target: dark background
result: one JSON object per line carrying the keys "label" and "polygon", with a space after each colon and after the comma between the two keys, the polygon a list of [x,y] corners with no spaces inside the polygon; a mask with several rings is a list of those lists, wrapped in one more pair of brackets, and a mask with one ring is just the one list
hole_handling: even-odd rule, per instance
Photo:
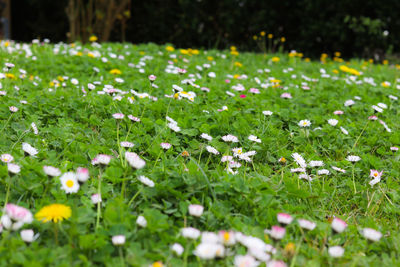
{"label": "dark background", "polygon": [[[252,37],[262,31],[273,34],[277,38],[286,37],[285,50],[294,49],[305,54],[305,56],[318,57],[322,52],[331,53],[341,51],[343,57],[373,57],[397,53],[400,39],[400,21],[399,16],[400,0],[338,0],[334,1],[322,0],[167,0],[131,0],[131,18],[127,21],[126,40],[135,43],[152,42],[162,44],[171,43],[178,47],[205,48],[226,48],[234,44],[241,50],[260,51]],[[12,0],[11,14],[12,18],[12,40],[28,42],[35,38],[49,38],[52,42],[67,41],[68,22],[65,10],[68,0]],[[121,41],[120,27],[116,23],[110,41]],[[385,29],[389,34],[384,37]]]}

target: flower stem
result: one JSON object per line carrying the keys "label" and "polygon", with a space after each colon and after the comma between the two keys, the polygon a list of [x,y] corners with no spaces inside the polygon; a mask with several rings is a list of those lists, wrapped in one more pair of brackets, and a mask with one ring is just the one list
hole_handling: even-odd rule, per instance
{"label": "flower stem", "polygon": [[352,173],[353,183],[354,191],[355,195],[357,193],[356,189],[355,180],[355,176],[354,175],[355,167],[353,163]]}
{"label": "flower stem", "polygon": [[3,127],[0,131],[0,133],[5,129],[11,119],[14,114],[15,113],[12,113],[6,122]]}
{"label": "flower stem", "polygon": [[369,123],[369,120],[368,120],[361,132],[359,136],[357,138],[352,148],[353,149],[355,148],[360,138],[365,130]]}
{"label": "flower stem", "polygon": [[137,192],[131,199],[128,203],[128,208],[130,206],[135,199],[140,193],[143,189],[143,188],[144,187],[140,188]]}
{"label": "flower stem", "polygon": [[160,156],[163,151],[161,150],[156,159],[152,169],[152,173],[153,173],[158,160]]}
{"label": "flower stem", "polygon": [[8,202],[9,195],[10,193],[11,182],[11,178],[12,177],[8,176],[9,178],[7,184],[7,190],[5,199],[4,208],[5,208]]}
{"label": "flower stem", "polygon": [[[97,212],[96,225],[95,230],[97,231],[98,227],[99,228],[101,212],[101,204],[100,200],[97,204]],[[101,168],[100,171],[98,181],[98,193],[100,197],[101,195],[101,175],[102,177]]]}
{"label": "flower stem", "polygon": [[119,254],[121,261],[121,266],[125,266],[124,261],[123,251],[121,246],[119,246]]}

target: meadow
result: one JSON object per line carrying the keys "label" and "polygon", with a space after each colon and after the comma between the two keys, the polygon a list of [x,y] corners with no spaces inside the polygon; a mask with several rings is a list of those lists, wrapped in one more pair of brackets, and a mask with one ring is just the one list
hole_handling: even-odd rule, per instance
{"label": "meadow", "polygon": [[29,44],[0,41],[0,179],[1,231],[0,250],[0,266],[246,266],[397,266],[400,262],[399,204],[400,138],[399,110],[400,66],[388,62],[376,63],[371,60],[343,60],[338,52],[331,56],[323,54],[319,60],[310,60],[300,53],[243,53],[234,47],[224,51],[175,48],[171,45],[91,43],[55,44],[35,40]]}

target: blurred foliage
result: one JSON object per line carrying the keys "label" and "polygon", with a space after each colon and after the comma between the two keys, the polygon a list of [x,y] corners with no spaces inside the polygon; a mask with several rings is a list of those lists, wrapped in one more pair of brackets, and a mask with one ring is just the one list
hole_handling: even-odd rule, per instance
{"label": "blurred foliage", "polygon": [[[279,1],[275,0],[260,1],[256,0],[151,0],[147,1],[132,1],[130,14],[131,18],[124,29],[117,22],[109,39],[111,41],[120,41],[125,34],[120,31],[126,31],[126,41],[137,43],[149,42],[162,43],[170,42],[182,47],[226,48],[233,43],[243,50],[256,50],[257,46],[253,39],[253,35],[259,35],[261,31],[273,34],[275,38],[286,37],[285,50],[295,49],[304,53],[308,56],[318,56],[324,52],[331,53],[339,50],[344,57],[356,56],[369,57],[381,57],[388,52],[399,52],[394,45],[399,42],[400,37],[393,34],[400,31],[400,20],[398,20],[396,11],[400,8],[400,0],[387,0],[383,2],[368,0],[340,0],[336,1],[316,0]],[[43,38],[47,37],[54,41],[67,41],[68,21],[65,10],[68,1],[32,0],[14,0],[12,9],[13,23],[13,39],[27,41],[39,37]]]}

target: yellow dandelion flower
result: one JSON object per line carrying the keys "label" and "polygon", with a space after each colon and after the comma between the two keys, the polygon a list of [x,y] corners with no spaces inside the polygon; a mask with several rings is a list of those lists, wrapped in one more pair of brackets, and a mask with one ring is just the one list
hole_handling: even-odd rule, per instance
{"label": "yellow dandelion flower", "polygon": [[257,40],[258,38],[255,34],[253,37],[253,40]]}
{"label": "yellow dandelion flower", "polygon": [[79,51],[80,52],[77,52],[76,56],[82,56],[83,54],[83,53]]}
{"label": "yellow dandelion flower", "polygon": [[10,73],[6,73],[5,76],[10,79],[16,79],[15,75]]}
{"label": "yellow dandelion flower", "polygon": [[58,76],[57,79],[62,82],[64,81],[64,78],[62,76]]}
{"label": "yellow dandelion flower", "polygon": [[65,219],[67,219],[71,217],[71,208],[68,206],[61,204],[52,204],[47,206],[46,206],[41,209],[35,214],[35,218],[40,221],[44,222],[52,221],[56,223]]}
{"label": "yellow dandelion flower", "polygon": [[332,71],[334,74],[338,74],[339,72],[339,71],[335,69]]}
{"label": "yellow dandelion flower", "polygon": [[234,65],[238,67],[242,67],[243,65],[239,62],[235,62]]}
{"label": "yellow dandelion flower", "polygon": [[139,54],[141,55],[145,55],[145,52],[144,51],[140,51]]}
{"label": "yellow dandelion flower", "polygon": [[311,59],[307,57],[308,58],[303,59],[306,61],[304,62],[310,62],[311,60]]}
{"label": "yellow dandelion flower", "polygon": [[272,62],[279,62],[280,60],[280,58],[278,57],[274,57],[270,60],[272,60]]}
{"label": "yellow dandelion flower", "polygon": [[260,34],[260,36],[265,36],[266,35],[265,31],[261,31]]}
{"label": "yellow dandelion flower", "polygon": [[207,60],[212,61],[215,59],[211,56],[209,56],[208,55]]}
{"label": "yellow dandelion flower", "polygon": [[230,46],[230,50],[232,51],[236,51],[237,50],[236,46]]}
{"label": "yellow dandelion flower", "polygon": [[287,40],[286,39],[285,37],[281,37],[280,41],[283,43]]}
{"label": "yellow dandelion flower", "polygon": [[162,262],[158,261],[156,263],[155,261],[152,265],[152,267],[163,267],[164,266]]}
{"label": "yellow dandelion flower", "polygon": [[294,255],[295,251],[295,244],[291,242],[290,242],[286,244],[284,248],[284,254],[288,257],[292,257]]}
{"label": "yellow dandelion flower", "polygon": [[340,57],[341,55],[341,53],[340,52],[336,52],[334,53],[335,57]]}
{"label": "yellow dandelion flower", "polygon": [[88,55],[87,53],[88,57],[95,58],[95,55],[93,53],[89,52],[88,51]]}
{"label": "yellow dandelion flower", "polygon": [[273,38],[273,34],[268,34],[268,39],[272,39]]}
{"label": "yellow dandelion flower", "polygon": [[90,36],[89,41],[91,42],[95,42],[99,39],[94,35],[91,35],[93,36]]}
{"label": "yellow dandelion flower", "polygon": [[111,74],[118,75],[122,74],[122,72],[118,69],[112,69],[112,71],[111,69],[109,73]]}
{"label": "yellow dandelion flower", "polygon": [[231,55],[238,56],[239,54],[240,53],[235,50],[233,50],[229,53],[231,53]]}
{"label": "yellow dandelion flower", "polygon": [[369,59],[368,62],[372,64],[374,61],[373,59]]}
{"label": "yellow dandelion flower", "polygon": [[7,47],[11,44],[9,43],[11,42],[7,41],[5,43],[4,41],[4,46]]}
{"label": "yellow dandelion flower", "polygon": [[189,53],[190,52],[186,49],[180,49],[180,53],[184,55],[188,55]]}
{"label": "yellow dandelion flower", "polygon": [[173,46],[167,46],[166,49],[168,52],[173,52],[175,50]]}
{"label": "yellow dandelion flower", "polygon": [[71,43],[70,45],[72,48],[75,47],[75,43]]}
{"label": "yellow dandelion flower", "polygon": [[191,52],[191,54],[196,55],[200,54],[199,53],[199,50],[197,49],[192,49]]}
{"label": "yellow dandelion flower", "polygon": [[237,79],[241,76],[239,74],[235,74],[233,77],[235,79]]}
{"label": "yellow dandelion flower", "polygon": [[390,62],[387,60],[383,60],[382,64],[383,63],[385,65],[386,65]]}

